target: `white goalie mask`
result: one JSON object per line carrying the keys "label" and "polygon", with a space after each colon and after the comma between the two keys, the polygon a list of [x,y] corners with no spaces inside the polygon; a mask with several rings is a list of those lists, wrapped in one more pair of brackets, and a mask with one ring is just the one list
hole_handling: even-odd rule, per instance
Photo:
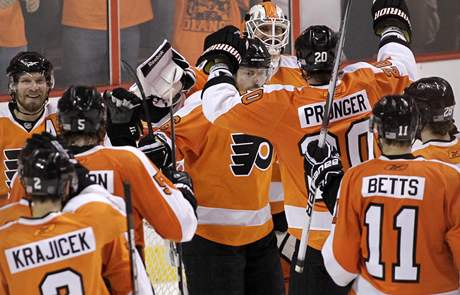
{"label": "white goalie mask", "polygon": [[263,42],[272,56],[280,55],[282,50],[289,42],[290,22],[286,17],[280,7],[270,1],[264,1],[263,3],[255,5],[251,8],[246,16],[245,21],[246,30],[250,38],[258,38]]}

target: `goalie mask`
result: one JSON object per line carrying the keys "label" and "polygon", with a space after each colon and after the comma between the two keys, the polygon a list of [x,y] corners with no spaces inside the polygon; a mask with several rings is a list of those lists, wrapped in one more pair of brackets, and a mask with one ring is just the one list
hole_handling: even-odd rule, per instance
{"label": "goalie mask", "polygon": [[403,95],[391,95],[382,97],[376,104],[373,109],[371,121],[372,129],[376,129],[378,133],[378,137],[390,140],[403,141],[408,141],[412,142],[416,139],[416,135],[420,126],[420,115],[417,107],[414,101],[410,97]]}
{"label": "goalie mask", "polygon": [[245,18],[245,27],[249,37],[252,38],[258,38],[263,42],[272,56],[280,55],[282,51],[289,41],[290,22],[286,17],[280,7],[270,1],[264,1],[260,4],[254,5],[249,11]]}
{"label": "goalie mask", "polygon": [[453,122],[454,109],[455,105],[455,99],[451,85],[445,80],[439,77],[429,77],[420,79],[414,82],[408,87],[405,90],[405,94],[414,99],[419,109],[423,124],[429,123],[446,122]]}
{"label": "goalie mask", "polygon": [[314,25],[316,26],[311,26],[304,30],[300,36],[296,39],[295,44],[296,55],[300,64],[301,69],[308,74],[317,73],[331,73],[333,69],[335,54],[335,48],[337,44],[337,35],[329,27],[322,25]]}
{"label": "goalie mask", "polygon": [[101,95],[95,87],[81,86],[72,86],[66,90],[62,97],[58,102],[58,117],[63,133],[97,134],[101,128],[105,125],[106,117],[106,107]]}
{"label": "goalie mask", "polygon": [[54,136],[45,132],[41,134],[35,134],[28,139],[18,158],[18,173],[22,183],[27,193],[35,198],[58,200],[59,199],[63,200],[69,195],[77,191],[78,187],[78,179],[75,168],[76,160],[71,158]]}

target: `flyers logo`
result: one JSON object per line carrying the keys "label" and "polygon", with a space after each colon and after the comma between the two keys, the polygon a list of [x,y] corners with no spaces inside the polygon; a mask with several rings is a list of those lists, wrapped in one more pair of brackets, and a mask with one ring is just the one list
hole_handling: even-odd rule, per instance
{"label": "flyers logo", "polygon": [[22,149],[5,149],[4,152],[4,160],[3,165],[5,177],[5,183],[8,188],[10,188],[12,178],[18,168],[18,157],[21,150]]}
{"label": "flyers logo", "polygon": [[232,173],[236,176],[246,176],[250,175],[254,166],[263,171],[269,168],[272,162],[273,148],[271,143],[263,138],[240,133],[231,134],[233,144],[230,145],[233,152],[231,156],[232,163],[230,166]]}
{"label": "flyers logo", "polygon": [[182,30],[187,31],[212,33],[223,27],[232,23],[231,15],[232,1],[228,0],[191,0],[187,2],[185,12],[186,12],[182,21]]}

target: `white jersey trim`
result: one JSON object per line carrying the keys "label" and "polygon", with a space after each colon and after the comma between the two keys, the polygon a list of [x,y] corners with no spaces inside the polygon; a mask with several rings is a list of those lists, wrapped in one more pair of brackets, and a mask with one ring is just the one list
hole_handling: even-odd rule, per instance
{"label": "white jersey trim", "polygon": [[358,276],[358,274],[349,272],[342,267],[335,257],[333,250],[333,241],[335,226],[332,226],[331,231],[322,249],[322,254],[324,262],[324,265],[327,271],[336,284],[340,286],[345,286]]}
{"label": "white jersey trim", "polygon": [[412,150],[412,152],[418,151],[426,148],[430,146],[445,147],[450,147],[455,145],[458,144],[458,140],[459,139],[455,138],[452,140],[447,142],[445,141],[430,141],[424,144],[423,144],[417,148]]}
{"label": "white jersey trim", "polygon": [[[384,293],[379,290],[373,286],[370,282],[360,275],[359,275],[354,282],[351,288],[355,291],[356,295],[384,295],[389,293]],[[453,291],[438,293],[431,293],[434,295],[458,295],[460,294],[460,290],[453,290]]]}
{"label": "white jersey trim", "polygon": [[23,199],[21,199],[17,202],[15,202],[5,205],[1,207],[0,206],[0,211],[2,211],[17,205],[26,206],[28,207],[29,205],[29,201],[25,199],[21,198]]}
{"label": "white jersey trim", "polygon": [[255,210],[241,210],[198,206],[197,210],[198,220],[199,225],[219,225],[242,226],[258,226],[262,225],[271,220],[271,212],[270,205],[268,204],[261,209]]}
{"label": "white jersey trim", "polygon": [[282,183],[277,181],[272,181],[270,185],[269,192],[269,202],[279,202],[284,201],[284,193],[282,185]]}
{"label": "white jersey trim", "polygon": [[[284,207],[289,229],[290,228],[297,229],[302,229],[304,225],[306,216],[306,207],[299,207],[285,204]],[[312,218],[310,226],[311,230],[317,230],[330,231],[333,218],[329,211],[322,212],[313,210]]]}
{"label": "white jersey trim", "polygon": [[79,194],[70,199],[66,204],[62,210],[64,212],[75,212],[81,207],[89,203],[95,202],[99,202],[110,205],[122,215],[126,217],[125,208],[125,203],[123,199],[119,197],[116,197],[108,193],[101,185],[94,184],[87,187]]}

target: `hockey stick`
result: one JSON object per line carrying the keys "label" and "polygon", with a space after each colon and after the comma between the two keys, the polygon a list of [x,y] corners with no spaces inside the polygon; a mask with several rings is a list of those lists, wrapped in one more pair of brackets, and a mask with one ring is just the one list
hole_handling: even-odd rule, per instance
{"label": "hockey stick", "polygon": [[[326,142],[326,138],[329,124],[329,116],[331,107],[335,93],[339,67],[345,39],[346,27],[349,17],[349,13],[352,0],[348,0],[344,16],[341,22],[339,43],[338,43],[335,54],[335,59],[331,79],[328,90],[328,96],[324,108],[323,119],[320,131],[318,147],[323,148]],[[316,198],[320,195],[320,190],[317,188],[314,194],[308,192],[308,196],[305,222],[302,231],[300,244],[295,266],[295,271],[298,273],[302,273],[304,268],[306,252],[312,217],[314,207]]]}
{"label": "hockey stick", "polygon": [[[170,110],[169,114],[170,118],[170,122],[171,156],[172,168],[175,172],[176,168],[176,157],[175,132],[174,109],[172,93],[171,90],[169,93]],[[182,250],[181,243],[173,243],[172,241],[171,245],[176,253],[178,257],[178,263],[177,270],[179,279],[178,284],[179,290],[181,295],[184,295],[184,286],[182,264]],[[177,69],[175,69],[173,76],[174,78],[176,75]],[[170,89],[172,89],[173,85],[173,80],[170,84]]]}
{"label": "hockey stick", "polygon": [[137,276],[138,278],[136,263],[135,253],[136,249],[135,244],[134,230],[134,226],[132,208],[131,188],[129,183],[123,181],[123,187],[126,205],[127,225],[128,233],[128,237],[130,257],[131,273],[131,278],[133,286],[133,295],[137,295],[139,291],[138,287],[138,283]]}
{"label": "hockey stick", "polygon": [[145,118],[147,122],[148,134],[149,136],[153,136],[153,128],[151,123],[151,119],[150,112],[148,107],[145,93],[142,85],[137,75],[134,70],[129,63],[122,59],[122,63],[123,67],[126,67],[127,71],[130,75],[135,81],[141,95],[141,101],[144,112]]}

